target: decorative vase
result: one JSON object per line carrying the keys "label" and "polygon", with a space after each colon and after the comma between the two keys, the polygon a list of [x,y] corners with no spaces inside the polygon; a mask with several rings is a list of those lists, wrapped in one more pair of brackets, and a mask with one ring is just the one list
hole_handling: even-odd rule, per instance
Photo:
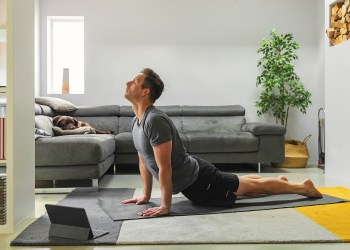
{"label": "decorative vase", "polygon": [[63,74],[62,89],[62,94],[69,94],[69,68],[64,68],[63,70]]}

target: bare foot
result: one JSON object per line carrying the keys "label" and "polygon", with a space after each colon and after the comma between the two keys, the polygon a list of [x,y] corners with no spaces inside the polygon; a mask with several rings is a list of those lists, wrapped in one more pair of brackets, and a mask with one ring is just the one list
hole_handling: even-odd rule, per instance
{"label": "bare foot", "polygon": [[287,176],[286,178],[284,175],[280,175],[278,178],[278,179],[288,182]]}
{"label": "bare foot", "polygon": [[305,196],[310,197],[321,198],[322,196],[322,195],[315,187],[313,183],[310,179],[306,178],[308,179],[305,179],[303,183],[305,187]]}

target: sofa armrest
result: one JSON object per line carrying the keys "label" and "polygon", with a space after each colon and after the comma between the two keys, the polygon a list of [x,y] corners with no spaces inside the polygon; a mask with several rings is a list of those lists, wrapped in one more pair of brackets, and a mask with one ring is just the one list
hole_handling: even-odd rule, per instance
{"label": "sofa armrest", "polygon": [[272,124],[262,123],[247,123],[242,126],[242,132],[249,132],[255,135],[284,135],[286,132],[285,126]]}

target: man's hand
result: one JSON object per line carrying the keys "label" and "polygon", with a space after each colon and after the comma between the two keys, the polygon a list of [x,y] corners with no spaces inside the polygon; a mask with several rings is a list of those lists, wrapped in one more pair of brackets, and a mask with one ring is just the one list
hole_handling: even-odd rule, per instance
{"label": "man's hand", "polygon": [[170,209],[160,206],[161,207],[156,207],[150,208],[146,210],[139,212],[138,215],[146,217],[155,217],[169,214]]}
{"label": "man's hand", "polygon": [[143,197],[138,197],[140,198],[135,198],[124,200],[123,199],[122,204],[135,203],[136,203],[136,205],[144,204],[149,202],[149,198]]}

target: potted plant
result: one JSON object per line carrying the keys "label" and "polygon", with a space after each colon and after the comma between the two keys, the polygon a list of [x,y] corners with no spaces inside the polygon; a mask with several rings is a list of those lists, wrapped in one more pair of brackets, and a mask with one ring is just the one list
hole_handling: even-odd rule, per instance
{"label": "potted plant", "polygon": [[290,33],[279,35],[274,28],[270,33],[270,37],[264,38],[260,43],[260,47],[257,52],[262,55],[257,66],[262,68],[262,72],[260,76],[257,77],[256,83],[257,87],[262,86],[263,90],[259,97],[259,99],[255,105],[257,108],[257,112],[258,116],[268,113],[272,114],[275,118],[277,124],[282,124],[287,130],[289,113],[290,108],[297,108],[301,113],[305,114],[307,108],[311,102],[311,93],[304,88],[303,84],[298,76],[294,71],[293,61],[298,60],[296,52],[300,47],[300,44],[294,41],[293,34]]}

